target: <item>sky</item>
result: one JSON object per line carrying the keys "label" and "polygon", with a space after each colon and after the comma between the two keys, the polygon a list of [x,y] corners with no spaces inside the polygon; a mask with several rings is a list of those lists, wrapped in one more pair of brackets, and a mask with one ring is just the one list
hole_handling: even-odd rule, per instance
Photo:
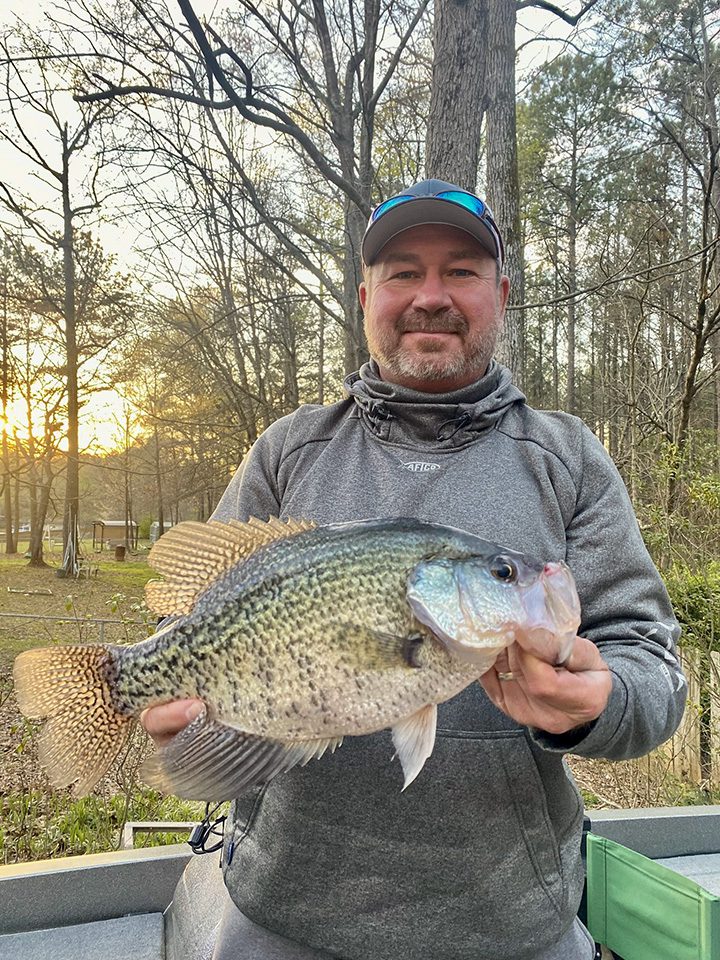
{"label": "sky", "polygon": [[[521,50],[519,61],[521,70],[530,70],[558,52],[563,47],[561,43],[542,40],[527,42],[533,36],[564,38],[569,34],[571,28],[544,11],[526,9],[521,11],[515,40]],[[86,448],[99,450],[115,448],[120,434],[118,423],[122,421],[124,401],[111,391],[101,391],[90,399],[84,408],[81,429],[81,442]],[[132,263],[132,246],[137,236],[126,226],[121,228],[108,224],[100,224],[97,228],[98,236],[106,252],[115,254],[120,269]],[[54,5],[44,0],[0,0],[0,24],[9,22],[17,12],[31,26],[41,28],[46,11]],[[35,196],[38,188],[37,181],[28,180],[28,166],[8,144],[0,142],[0,178],[31,188]],[[194,6],[199,15],[209,17],[233,0],[196,0]],[[40,123],[33,119],[33,130],[36,141],[41,148],[50,142]],[[22,422],[22,406],[10,411],[12,420]],[[577,6],[575,1],[567,7],[573,9]],[[0,103],[0,120],[3,107]]]}

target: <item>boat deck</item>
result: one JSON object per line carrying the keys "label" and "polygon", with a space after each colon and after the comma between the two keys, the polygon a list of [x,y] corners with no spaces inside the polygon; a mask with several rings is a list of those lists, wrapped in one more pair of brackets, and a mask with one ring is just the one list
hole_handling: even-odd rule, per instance
{"label": "boat deck", "polygon": [[[209,960],[226,895],[219,866],[219,853],[195,857],[184,844],[0,867],[0,957],[4,960]],[[591,832],[622,844],[696,881],[720,896],[720,806],[590,811]]]}

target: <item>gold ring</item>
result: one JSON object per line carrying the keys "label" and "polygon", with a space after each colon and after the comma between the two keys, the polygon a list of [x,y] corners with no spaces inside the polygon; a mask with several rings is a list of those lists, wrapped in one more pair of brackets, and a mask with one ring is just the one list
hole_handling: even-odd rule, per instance
{"label": "gold ring", "polygon": [[512,671],[502,672],[497,670],[497,675],[499,680],[504,681],[511,681],[516,679],[515,675]]}

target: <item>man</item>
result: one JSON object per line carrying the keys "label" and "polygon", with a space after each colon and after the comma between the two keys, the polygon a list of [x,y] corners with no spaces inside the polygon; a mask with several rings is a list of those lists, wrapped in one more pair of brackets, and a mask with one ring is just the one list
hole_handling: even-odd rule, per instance
{"label": "man", "polygon": [[[305,958],[330,956],[353,960],[590,960],[595,948],[576,916],[583,881],[580,854],[582,802],[562,760],[565,753],[621,759],[646,752],[673,734],[683,710],[686,689],[673,649],[679,632],[662,585],[642,542],[624,486],[601,444],[576,417],[534,411],[492,356],[509,292],[499,231],[487,206],[478,198],[440,180],[418,183],[375,209],[363,241],[364,281],[359,289],[372,361],[346,380],[348,399],[328,407],[306,406],[272,425],[258,441],[218,505],[215,518],[307,517],[323,523],[379,516],[411,516],[455,526],[545,560],[566,560],[575,575],[584,614],[570,659],[558,669],[513,646],[478,683],[439,708],[437,742],[421,775],[404,794],[388,733],[348,740],[333,756],[292,771],[235,803],[224,841],[225,883],[236,906],[225,911],[216,958]],[[201,705],[186,701],[147,712],[145,726],[160,742],[183,726]]]}

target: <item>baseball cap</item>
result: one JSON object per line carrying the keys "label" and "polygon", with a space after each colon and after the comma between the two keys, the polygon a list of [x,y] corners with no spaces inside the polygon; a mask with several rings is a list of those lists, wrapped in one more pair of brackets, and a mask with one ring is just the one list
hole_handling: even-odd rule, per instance
{"label": "baseball cap", "polygon": [[398,194],[382,202],[373,210],[362,241],[361,251],[364,263],[370,265],[375,261],[383,247],[395,236],[411,227],[423,224],[446,224],[463,230],[475,238],[502,267],[504,256],[504,250],[501,236],[490,209],[484,201],[475,195],[453,184],[437,179],[429,179],[417,183]]}

